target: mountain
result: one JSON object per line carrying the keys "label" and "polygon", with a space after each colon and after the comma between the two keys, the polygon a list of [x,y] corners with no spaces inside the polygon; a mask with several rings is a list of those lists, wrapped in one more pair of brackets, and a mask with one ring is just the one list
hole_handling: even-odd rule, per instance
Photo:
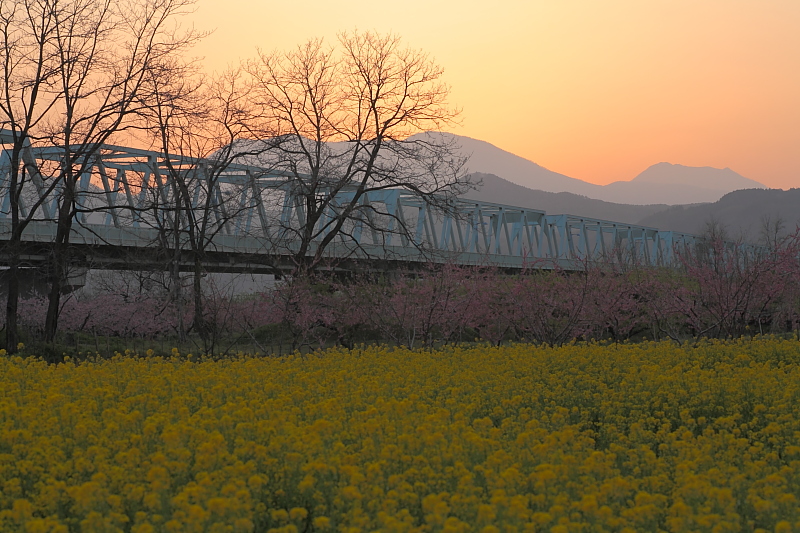
{"label": "mountain", "polygon": [[630,181],[619,181],[603,186],[590,183],[552,171],[531,161],[499,148],[487,142],[448,133],[419,133],[417,136],[438,135],[459,145],[461,154],[471,157],[468,162],[469,171],[496,175],[508,181],[531,189],[555,193],[566,192],[614,203],[644,205],[660,203],[670,205],[714,202],[730,191],[747,188],[766,188],[763,184],[747,178],[729,169],[718,169],[710,167],[691,167],[667,163],[659,163],[650,167]]}
{"label": "mountain", "polygon": [[754,189],[738,190],[727,194],[714,203],[691,206],[675,206],[642,218],[640,224],[666,230],[698,234],[703,232],[707,223],[712,220],[726,228],[728,235],[732,238],[744,237],[751,242],[758,238],[764,221],[768,219],[774,222],[779,219],[783,221],[786,231],[792,232],[800,222],[800,188],[786,191],[778,189]]}
{"label": "mountain", "polygon": [[715,202],[725,194],[734,190],[758,188],[766,188],[763,184],[744,177],[728,168],[718,169],[711,167],[691,167],[663,162],[651,166],[630,181],[617,181],[604,186],[597,198],[624,203],[638,203],[645,199],[658,198],[660,202],[672,205],[686,203]]}
{"label": "mountain", "polygon": [[541,210],[549,214],[570,214],[685,233],[702,234],[709,222],[713,221],[723,227],[731,239],[743,238],[749,242],[757,242],[766,220],[774,224],[778,220],[782,221],[785,232],[793,232],[800,224],[800,188],[787,190],[754,188],[734,191],[711,203],[671,206],[665,204],[635,205],[608,202],[566,192],[556,193],[530,189],[491,174],[475,173],[470,178],[482,181],[481,187],[464,195],[465,198]]}
{"label": "mountain", "polygon": [[492,174],[474,173],[469,176],[476,181],[482,181],[481,187],[464,195],[465,198],[541,210],[549,214],[569,214],[630,224],[638,224],[640,220],[669,208],[667,204],[639,205],[627,205],[602,201],[567,192],[555,193],[527,188]]}
{"label": "mountain", "polygon": [[744,177],[728,168],[718,169],[711,167],[691,167],[663,162],[651,166],[636,177],[631,181],[643,183],[685,185],[696,186],[701,183],[704,188],[716,190],[723,190],[732,186],[735,190],[755,188],[765,188],[765,186],[753,180]]}
{"label": "mountain", "polygon": [[[549,170],[531,161],[499,148],[487,142],[466,137],[447,133],[437,133],[456,142],[460,147],[460,153],[470,158],[467,164],[470,172],[492,174],[516,184],[531,189],[554,193],[565,192],[592,197],[599,192],[602,186],[596,185]],[[423,136],[432,134],[417,134]]]}

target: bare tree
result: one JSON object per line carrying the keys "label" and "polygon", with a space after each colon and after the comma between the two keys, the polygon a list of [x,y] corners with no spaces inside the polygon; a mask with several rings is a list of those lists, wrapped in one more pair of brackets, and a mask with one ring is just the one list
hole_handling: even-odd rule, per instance
{"label": "bare tree", "polygon": [[[76,193],[77,180],[84,176],[102,145],[129,127],[146,98],[143,92],[146,73],[155,66],[180,53],[200,36],[193,30],[181,31],[176,19],[190,10],[193,0],[129,0],[125,2],[106,0],[25,0],[14,2],[2,0],[0,4],[0,62],[3,68],[0,84],[0,120],[3,126],[4,161],[2,165],[8,176],[3,188],[9,205],[2,210],[11,220],[11,230],[4,252],[9,263],[6,344],[8,351],[16,350],[19,288],[20,244],[25,227],[37,217],[57,223],[57,236],[53,244],[49,272],[50,294],[45,336],[51,341],[56,331],[61,291],[69,259],[69,238],[75,215],[81,210]],[[37,164],[36,158],[48,149],[48,164]],[[57,196],[57,206],[45,205],[52,195]]]}
{"label": "bare tree", "polygon": [[[11,222],[3,252],[8,261],[5,348],[10,353],[16,353],[18,340],[17,320],[20,284],[21,244],[23,231],[37,213],[45,197],[46,189],[52,189],[54,183],[44,184],[41,176],[28,165],[34,157],[31,148],[31,136],[36,133],[49,114],[61,101],[60,94],[56,89],[58,58],[53,44],[57,36],[51,1],[24,0],[20,2],[2,0],[0,5],[0,62],[3,66],[0,81],[0,118],[2,142],[5,148],[0,159],[0,178],[4,178],[2,189],[4,199],[2,216]],[[24,201],[23,192],[30,188],[30,180],[35,180],[40,193],[32,203]]]}
{"label": "bare tree", "polygon": [[778,214],[774,217],[768,214],[761,216],[760,220],[759,237],[760,242],[765,246],[769,252],[774,254],[778,252],[784,242],[789,236],[784,218]]}
{"label": "bare tree", "polygon": [[[215,321],[206,316],[207,307],[203,295],[202,279],[205,275],[206,254],[218,235],[230,232],[231,222],[252,206],[241,202],[242,196],[251,186],[252,175],[230,172],[237,161],[255,156],[255,152],[239,150],[244,146],[236,139],[247,139],[254,121],[253,108],[240,71],[229,71],[219,76],[208,78],[188,76],[179,69],[168,68],[153,74],[150,80],[154,102],[148,115],[150,132],[164,155],[160,171],[165,176],[164,185],[155,194],[153,200],[154,221],[158,224],[163,246],[172,253],[169,263],[172,281],[171,287],[181,315],[182,287],[180,272],[183,265],[188,262],[192,279],[193,327],[202,340],[205,353],[212,351],[216,340]],[[182,329],[178,332],[183,341],[186,332]],[[184,321],[179,316],[180,328]]]}
{"label": "bare tree", "polygon": [[45,341],[52,341],[56,333],[62,288],[69,261],[69,245],[72,226],[81,207],[76,191],[79,179],[85,176],[99,150],[117,134],[135,126],[137,116],[150,100],[145,93],[147,76],[152,69],[169,63],[169,59],[181,53],[200,36],[193,30],[182,31],[176,21],[192,7],[192,0],[130,0],[123,2],[108,0],[40,0],[35,4],[43,6],[44,15],[54,30],[46,45],[51,62],[46,66],[54,72],[49,80],[49,90],[54,94],[55,104],[48,110],[36,135],[28,134],[29,138],[59,148],[60,164],[52,166],[49,181],[59,191],[55,218],[57,229],[48,271],[49,301],[45,327]]}
{"label": "bare tree", "polygon": [[447,104],[449,88],[442,80],[443,71],[424,52],[404,47],[398,36],[368,33],[340,34],[338,47],[329,47],[321,40],[312,40],[292,51],[264,53],[247,65],[264,122],[272,135],[270,149],[260,156],[259,163],[283,173],[285,178],[272,197],[272,211],[284,214],[274,222],[280,228],[274,234],[277,253],[291,257],[297,272],[310,272],[319,266],[334,243],[344,243],[344,250],[367,253],[358,238],[364,228],[384,244],[389,233],[397,233],[407,238],[411,233],[411,223],[384,203],[370,201],[382,192],[398,189],[416,196],[428,209],[451,210],[457,196],[471,187],[465,171],[465,158],[459,155],[458,147],[443,136],[423,133],[453,124],[459,113]]}
{"label": "bare tree", "polygon": [[690,255],[693,255],[693,260],[710,265],[718,272],[724,269],[725,265],[729,258],[726,253],[728,245],[734,245],[730,240],[730,234],[727,226],[712,214],[706,220],[702,231]]}

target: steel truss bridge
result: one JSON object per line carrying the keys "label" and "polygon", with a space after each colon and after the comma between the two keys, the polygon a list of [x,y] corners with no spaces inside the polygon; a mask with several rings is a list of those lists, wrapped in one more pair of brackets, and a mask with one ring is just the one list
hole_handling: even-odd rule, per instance
{"label": "steel truss bridge", "polygon": [[[70,235],[71,262],[86,268],[127,269],[165,268],[165,257],[174,257],[175,250],[189,250],[186,228],[190,217],[175,209],[176,175],[186,177],[195,221],[205,221],[204,268],[212,272],[275,272],[276,268],[288,269],[300,243],[292,237],[305,223],[305,198],[293,193],[293,180],[286,174],[259,166],[232,163],[220,171],[212,161],[106,144],[87,157],[75,185],[77,210]],[[590,263],[601,262],[664,266],[674,265],[681,250],[689,250],[699,241],[697,236],[646,227],[507,205],[461,200],[449,212],[442,212],[406,190],[386,189],[365,194],[359,205],[360,209],[324,253],[335,268],[391,269],[401,265],[446,262],[463,265],[489,265],[508,270],[551,268],[579,269]],[[23,260],[32,267],[44,263],[55,238],[58,201],[65,187],[59,180],[65,147],[27,147],[21,152],[26,182],[21,198],[21,217],[32,217],[22,236]],[[7,264],[8,256],[3,252],[11,231],[9,187],[10,173],[9,132],[0,132],[4,149],[0,157],[0,265]],[[347,190],[339,191],[315,229],[311,253],[354,193]]]}

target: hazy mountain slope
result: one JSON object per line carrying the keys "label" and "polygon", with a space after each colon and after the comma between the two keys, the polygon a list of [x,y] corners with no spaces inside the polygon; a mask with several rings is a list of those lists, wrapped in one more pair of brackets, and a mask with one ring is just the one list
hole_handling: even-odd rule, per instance
{"label": "hazy mountain slope", "polygon": [[689,204],[715,202],[731,190],[718,190],[688,185],[675,185],[655,183],[642,183],[632,181],[628,182],[615,182],[604,186],[596,198],[623,203],[638,204],[655,198],[660,202],[667,205]]}
{"label": "hazy mountain slope", "polygon": [[478,190],[469,192],[465,197],[467,198],[546,211],[549,214],[568,214],[632,224],[637,224],[639,220],[668,208],[665,204],[647,205],[628,205],[605,202],[566,192],[556,193],[530,189],[491,174],[476,173],[471,176],[482,180],[483,186]]}
{"label": "hazy mountain slope", "polygon": [[602,187],[549,170],[531,161],[501,149],[487,142],[448,133],[432,132],[414,135],[411,139],[434,135],[439,135],[447,139],[455,140],[461,147],[461,153],[466,156],[470,156],[467,166],[470,172],[493,174],[511,182],[532,189],[550,192],[569,192],[589,196],[596,193]]}
{"label": "hazy mountain slope", "polygon": [[531,189],[554,193],[568,192],[614,203],[644,205],[658,203],[670,205],[714,202],[727,193],[738,189],[764,187],[761,183],[744,177],[729,169],[718,169],[710,167],[689,167],[677,164],[659,163],[651,166],[630,181],[619,181],[603,186],[593,184],[549,170],[533,162],[501,149],[487,142],[453,134],[436,132],[420,134],[414,137],[437,135],[459,144],[463,155],[470,156],[468,167],[471,172],[493,174],[511,182]]}
{"label": "hazy mountain slope", "polygon": [[653,165],[631,180],[635,182],[701,186],[708,189],[721,190],[734,186],[736,190],[758,188],[766,188],[765,185],[740,175],[729,168],[721,169],[710,167],[690,167],[678,164],[673,164],[662,162]]}
{"label": "hazy mountain slope", "polygon": [[769,216],[773,221],[778,217],[783,218],[787,230],[792,231],[800,221],[800,189],[792,189],[785,191],[778,189],[749,189],[735,191],[725,195],[716,203],[691,206],[674,206],[655,214],[647,216],[640,220],[641,224],[667,230],[700,234],[709,220],[713,219],[726,227],[729,235],[733,238],[744,236],[751,240],[758,239],[763,218]]}
{"label": "hazy mountain slope", "polygon": [[672,205],[683,203],[715,202],[725,194],[734,190],[758,188],[765,188],[763,184],[744,177],[728,168],[718,169],[711,167],[691,167],[663,162],[651,166],[630,181],[617,181],[603,187],[598,198],[625,203],[637,203],[646,198],[658,198],[660,202]]}

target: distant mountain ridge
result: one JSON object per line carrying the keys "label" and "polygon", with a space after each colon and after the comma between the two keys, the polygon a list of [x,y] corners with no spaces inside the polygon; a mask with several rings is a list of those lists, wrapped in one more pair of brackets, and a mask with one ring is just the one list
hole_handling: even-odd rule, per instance
{"label": "distant mountain ridge", "polygon": [[632,181],[649,183],[672,184],[694,185],[698,182],[702,182],[707,187],[720,190],[727,187],[736,187],[736,190],[760,187],[765,189],[765,186],[753,180],[744,177],[728,168],[718,169],[711,167],[689,167],[684,165],[662,162],[653,165],[635,177]]}
{"label": "distant mountain ridge", "polygon": [[758,242],[765,222],[781,221],[785,232],[790,233],[800,226],[800,188],[786,191],[778,189],[745,189],[728,193],[716,202],[673,206],[663,204],[633,205],[606,202],[571,193],[555,193],[530,189],[491,174],[475,173],[470,178],[483,181],[481,187],[464,195],[464,198],[511,205],[544,211],[548,214],[566,214],[656,228],[662,230],[700,235],[704,232],[708,223],[713,221],[725,230],[731,239],[742,238],[748,242]]}
{"label": "distant mountain ridge", "polygon": [[468,167],[470,172],[492,174],[518,185],[531,189],[554,193],[565,192],[592,197],[600,190],[601,186],[593,184],[552,171],[531,161],[501,149],[487,142],[462,136],[436,133],[436,135],[450,136],[460,145],[462,155],[469,156]]}
{"label": "distant mountain ridge", "polygon": [[781,219],[785,231],[792,232],[800,225],[800,188],[786,190],[776,189],[752,189],[738,190],[727,194],[715,203],[690,206],[673,206],[659,212],[646,216],[640,220],[640,224],[668,230],[698,234],[703,232],[707,223],[712,220],[725,228],[730,238],[736,239],[741,237],[750,242],[755,242],[760,236],[761,230],[767,220],[774,222]]}
{"label": "distant mountain ridge", "polygon": [[598,197],[602,199],[616,201],[622,203],[636,203],[649,198],[658,198],[660,202],[671,205],[690,203],[715,202],[729,192],[742,189],[765,188],[763,184],[747,178],[728,168],[718,169],[711,167],[693,167],[663,162],[651,166],[630,181],[621,181],[613,182],[603,187]]}
{"label": "distant mountain ridge", "polygon": [[449,133],[421,133],[417,136],[440,135],[459,144],[463,155],[470,156],[468,167],[471,172],[492,174],[526,188],[554,193],[566,192],[612,203],[640,205],[659,204],[673,205],[715,202],[729,192],[740,189],[766,188],[763,184],[740,175],[729,168],[721,169],[710,167],[692,167],[662,162],[651,166],[630,181],[617,181],[604,186],[594,184],[552,171],[534,162],[499,148],[487,142]]}
{"label": "distant mountain ridge", "polygon": [[510,205],[544,211],[548,214],[566,214],[637,225],[641,219],[654,215],[671,207],[665,204],[639,205],[626,205],[598,200],[568,192],[555,193],[527,188],[492,174],[474,173],[468,177],[482,182],[481,187],[465,194],[463,198]]}

